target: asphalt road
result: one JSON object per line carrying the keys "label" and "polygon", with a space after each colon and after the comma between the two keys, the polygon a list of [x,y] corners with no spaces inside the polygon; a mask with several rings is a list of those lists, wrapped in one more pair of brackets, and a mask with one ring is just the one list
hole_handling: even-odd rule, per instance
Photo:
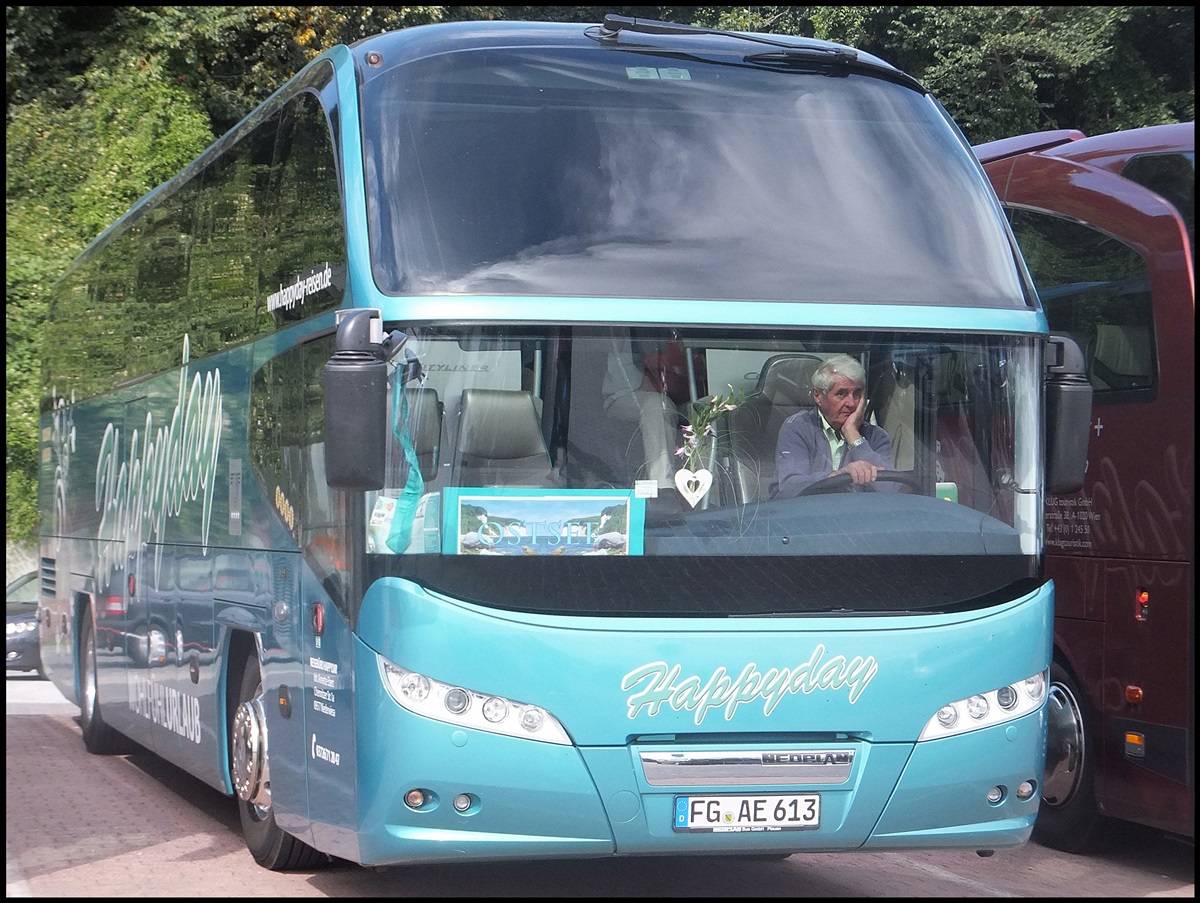
{"label": "asphalt road", "polygon": [[6,683],[6,897],[219,897],[223,896],[320,897],[347,896],[431,897],[940,897],[1194,897],[1194,848],[1133,827],[1119,831],[1111,849],[1098,855],[1072,856],[1031,844],[980,859],[973,851],[807,854],[773,862],[737,858],[604,860],[401,867],[379,870],[341,864],[310,872],[275,874],[257,866],[244,847],[233,802],[168,764],[148,755],[96,757],[83,750],[76,710],[49,682],[8,672]]}

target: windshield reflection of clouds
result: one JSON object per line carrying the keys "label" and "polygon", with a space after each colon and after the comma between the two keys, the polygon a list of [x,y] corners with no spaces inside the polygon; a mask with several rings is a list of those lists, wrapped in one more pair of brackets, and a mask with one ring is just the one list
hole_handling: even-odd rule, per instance
{"label": "windshield reflection of clouds", "polygon": [[380,111],[364,120],[375,276],[386,291],[938,304],[1021,307],[1025,304],[1005,235],[973,158],[933,101],[903,87],[862,76],[844,79],[732,69],[689,60],[687,80],[625,79],[625,66],[583,54],[566,63],[514,52],[510,61],[494,54],[480,66],[470,56],[417,62],[371,84],[365,98]]}
{"label": "windshield reflection of clouds", "polygon": [[600,168],[575,167],[564,181],[572,186],[573,206],[582,230],[524,248],[512,257],[485,263],[435,287],[454,292],[524,291],[528,293],[823,300],[962,303],[964,298],[993,299],[997,283],[1020,295],[1003,237],[970,182],[979,178],[964,167],[947,167],[941,134],[836,116],[836,100],[815,91],[796,100],[803,115],[787,122],[767,122],[762,115],[730,116],[718,131],[707,128],[711,120],[664,123],[656,111],[633,110],[596,123]]}

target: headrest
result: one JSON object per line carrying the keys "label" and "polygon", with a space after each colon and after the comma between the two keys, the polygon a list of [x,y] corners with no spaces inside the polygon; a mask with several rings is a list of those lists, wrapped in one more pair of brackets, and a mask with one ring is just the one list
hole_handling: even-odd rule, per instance
{"label": "headrest", "polygon": [[458,450],[459,455],[491,459],[513,460],[540,455],[549,458],[532,395],[528,392],[474,388],[462,390]]}
{"label": "headrest", "polygon": [[807,354],[781,354],[768,358],[761,370],[755,391],[762,393],[773,405],[800,407],[813,405],[811,380],[813,373],[822,361],[819,357]]}
{"label": "headrest", "polygon": [[1096,326],[1096,338],[1094,358],[1095,363],[1109,369],[1114,374],[1125,376],[1146,376],[1150,373],[1151,351],[1151,341],[1147,327],[1106,325],[1102,324]]}
{"label": "headrest", "polygon": [[417,387],[406,387],[410,433],[415,451],[418,455],[435,452],[440,441],[440,418],[438,393],[433,388]]}

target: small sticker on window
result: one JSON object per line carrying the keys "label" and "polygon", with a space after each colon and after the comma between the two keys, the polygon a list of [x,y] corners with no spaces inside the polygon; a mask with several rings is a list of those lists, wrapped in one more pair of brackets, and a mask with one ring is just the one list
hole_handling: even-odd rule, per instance
{"label": "small sticker on window", "polygon": [[657,480],[636,480],[634,483],[634,492],[636,498],[658,498],[658,485]]}
{"label": "small sticker on window", "polygon": [[680,80],[690,80],[690,71],[686,69],[676,68],[632,67],[626,67],[627,75],[629,79]]}

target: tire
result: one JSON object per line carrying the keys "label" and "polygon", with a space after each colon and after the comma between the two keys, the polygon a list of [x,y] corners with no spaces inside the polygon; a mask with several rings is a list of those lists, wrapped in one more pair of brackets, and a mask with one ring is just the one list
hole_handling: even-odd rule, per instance
{"label": "tire", "polygon": [[273,872],[315,868],[328,863],[328,857],[277,826],[271,804],[268,741],[261,676],[257,658],[251,653],[246,656],[239,675],[230,675],[238,680],[238,694],[229,714],[229,758],[232,784],[235,790],[244,839],[256,862]]}
{"label": "tire", "polygon": [[1046,764],[1043,776],[1041,805],[1032,838],[1042,845],[1070,853],[1082,853],[1092,849],[1099,840],[1103,818],[1095,799],[1095,762],[1098,750],[1094,742],[1095,733],[1091,711],[1070,674],[1056,661],[1051,667],[1048,707],[1048,735]]}
{"label": "tire", "polygon": [[95,634],[90,610],[84,612],[79,637],[80,684],[81,694],[81,725],[83,742],[88,752],[97,755],[127,754],[136,751],[137,745],[104,722],[99,695]]}

